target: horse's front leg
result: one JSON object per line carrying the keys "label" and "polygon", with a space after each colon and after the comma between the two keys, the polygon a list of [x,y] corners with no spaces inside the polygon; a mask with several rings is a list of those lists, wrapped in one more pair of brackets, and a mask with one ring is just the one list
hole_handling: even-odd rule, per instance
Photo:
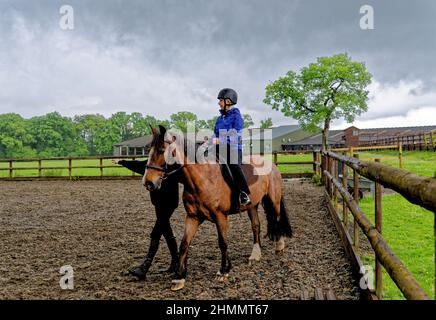
{"label": "horse's front leg", "polygon": [[248,214],[251,221],[252,226],[253,238],[253,247],[251,255],[249,258],[249,265],[251,265],[253,261],[260,261],[261,257],[260,229],[260,223],[258,215],[257,206],[248,210]]}
{"label": "horse's front leg", "polygon": [[223,282],[227,280],[229,272],[231,268],[231,263],[228,254],[228,239],[227,235],[228,227],[228,220],[226,214],[218,214],[216,218],[216,225],[218,233],[218,239],[219,245],[221,252],[221,267],[217,274],[217,281]]}
{"label": "horse's front leg", "polygon": [[184,288],[187,272],[187,262],[188,250],[191,243],[196,233],[201,222],[197,217],[193,217],[188,215],[185,220],[185,230],[183,238],[180,245],[179,254],[179,263],[176,274],[176,279],[172,280],[172,284],[171,289],[172,291],[176,291]]}
{"label": "horse's front leg", "polygon": [[130,268],[128,271],[131,275],[136,277],[141,280],[144,280],[152,264],[154,258],[158,250],[160,241],[163,231],[163,226],[166,222],[169,224],[169,217],[167,222],[164,220],[167,219],[162,217],[157,214],[157,219],[151,233],[150,239],[150,243],[148,251],[146,256],[142,264],[138,266]]}

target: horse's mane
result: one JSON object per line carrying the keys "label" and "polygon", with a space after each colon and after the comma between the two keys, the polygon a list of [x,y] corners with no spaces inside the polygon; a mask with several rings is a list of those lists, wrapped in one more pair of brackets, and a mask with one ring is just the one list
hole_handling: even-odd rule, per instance
{"label": "horse's mane", "polygon": [[175,137],[175,142],[178,147],[182,147],[183,145],[183,151],[185,156],[192,147],[195,151],[196,152],[199,146],[199,145],[196,144],[196,141],[191,140],[193,139],[188,139],[187,135],[185,134],[176,133],[169,131],[168,131],[171,136],[174,137]]}

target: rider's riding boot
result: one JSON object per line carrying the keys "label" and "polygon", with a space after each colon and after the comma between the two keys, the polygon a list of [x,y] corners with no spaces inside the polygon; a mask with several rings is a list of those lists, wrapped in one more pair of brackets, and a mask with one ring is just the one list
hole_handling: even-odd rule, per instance
{"label": "rider's riding boot", "polygon": [[133,268],[129,269],[129,274],[136,277],[140,280],[144,280],[152,263],[152,260],[147,257],[141,265]]}
{"label": "rider's riding boot", "polygon": [[134,267],[128,270],[130,274],[136,277],[141,280],[145,279],[149,269],[150,268],[154,257],[158,249],[159,245],[159,239],[151,239],[149,250],[147,255],[143,262],[140,266]]}
{"label": "rider's riding boot", "polygon": [[246,192],[242,191],[240,193],[240,202],[241,206],[245,206],[250,204],[251,202],[251,200],[249,196]]}

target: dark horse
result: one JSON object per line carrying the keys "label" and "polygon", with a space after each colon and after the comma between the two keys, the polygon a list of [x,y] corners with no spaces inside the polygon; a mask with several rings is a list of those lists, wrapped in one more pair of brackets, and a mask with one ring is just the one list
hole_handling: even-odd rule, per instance
{"label": "dark horse", "polygon": [[[164,127],[160,126],[160,132],[154,131],[154,137],[152,146],[150,150],[147,168],[143,178],[143,183],[149,191],[158,190],[169,171],[166,169],[168,156],[179,158],[179,181],[184,185],[183,202],[187,213],[185,221],[185,231],[179,250],[179,262],[175,280],[173,280],[171,289],[175,291],[184,288],[187,271],[187,256],[189,246],[201,223],[208,220],[216,224],[221,255],[221,267],[217,275],[218,281],[225,281],[231,268],[231,265],[227,250],[227,242],[228,214],[232,214],[232,188],[222,175],[220,164],[210,161],[206,163],[193,163],[187,164],[187,148],[192,142],[177,135],[169,134]],[[245,207],[240,207],[240,211],[248,211],[251,222],[254,239],[254,245],[249,261],[260,260],[261,255],[260,246],[260,225],[257,210],[260,202],[264,208],[267,218],[267,233],[270,239],[276,241],[276,253],[281,254],[284,249],[284,237],[292,237],[292,232],[282,196],[282,182],[281,175],[276,166],[262,157],[251,156],[249,164],[243,164],[243,170],[250,188],[252,203]],[[262,172],[265,167],[271,169],[266,172]]]}
{"label": "dark horse", "polygon": [[[158,250],[160,240],[163,234],[171,255],[171,262],[169,268],[162,271],[175,272],[178,261],[178,252],[177,243],[170,225],[170,218],[178,206],[179,200],[179,191],[177,174],[175,174],[164,181],[161,188],[150,192],[151,202],[155,208],[156,220],[150,236],[150,243],[148,252],[142,264],[138,266],[129,269],[130,274],[140,279],[144,279],[149,269]],[[144,176],[146,168],[147,161],[129,160],[121,160],[116,163]]]}

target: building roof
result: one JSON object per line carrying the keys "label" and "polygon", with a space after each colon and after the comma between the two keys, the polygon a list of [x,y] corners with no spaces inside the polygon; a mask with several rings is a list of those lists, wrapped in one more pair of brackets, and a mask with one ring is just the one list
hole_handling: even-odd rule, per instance
{"label": "building roof", "polygon": [[[283,145],[287,146],[296,145],[321,145],[322,143],[322,133],[318,133],[311,136],[298,141],[291,142],[287,143],[283,143]],[[330,130],[329,132],[328,143],[331,144],[338,144],[344,142],[343,138],[344,132],[343,130]]]}
{"label": "building roof", "polygon": [[[302,128],[298,125],[284,125],[282,126],[267,128],[272,130],[272,139],[274,139],[293,132],[300,130]],[[251,137],[251,140],[263,140],[264,138],[262,133],[261,135],[261,133],[263,129],[258,128],[257,128],[250,129],[252,133],[254,129],[255,134]],[[244,140],[248,140],[249,138],[244,136]]]}
{"label": "building roof", "polygon": [[115,147],[125,146],[130,147],[143,147],[151,143],[153,136],[151,135],[147,135],[145,136],[136,138],[124,141],[113,145]]}
{"label": "building roof", "polygon": [[416,134],[425,132],[429,132],[431,130],[436,130],[436,125],[434,126],[425,126],[403,127],[377,128],[359,129],[359,139],[362,141],[380,138],[380,139],[389,137],[404,136]]}

